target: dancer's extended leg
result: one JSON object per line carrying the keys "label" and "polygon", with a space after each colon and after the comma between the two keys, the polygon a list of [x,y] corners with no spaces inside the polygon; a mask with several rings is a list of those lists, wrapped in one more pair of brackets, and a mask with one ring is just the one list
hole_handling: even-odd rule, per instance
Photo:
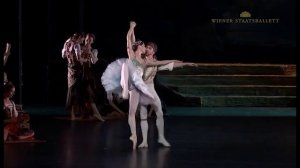
{"label": "dancer's extended leg", "polygon": [[133,143],[133,149],[136,149],[137,140],[136,129],[136,122],[135,117],[140,95],[139,94],[135,89],[134,89],[129,92],[130,96],[129,97],[129,109],[128,122],[130,127],[131,133],[130,139]]}

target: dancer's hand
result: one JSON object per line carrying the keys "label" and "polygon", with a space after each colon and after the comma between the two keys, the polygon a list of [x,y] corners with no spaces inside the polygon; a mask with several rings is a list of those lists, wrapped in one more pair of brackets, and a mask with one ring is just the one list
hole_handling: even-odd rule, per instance
{"label": "dancer's hand", "polygon": [[136,22],[134,21],[130,21],[130,28],[134,28],[136,26]]}
{"label": "dancer's hand", "polygon": [[186,67],[187,66],[197,67],[199,65],[195,63],[186,63]]}

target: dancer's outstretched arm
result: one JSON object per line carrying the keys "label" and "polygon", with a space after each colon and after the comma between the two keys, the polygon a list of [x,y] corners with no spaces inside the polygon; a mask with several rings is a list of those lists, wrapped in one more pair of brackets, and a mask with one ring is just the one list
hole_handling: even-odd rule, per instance
{"label": "dancer's outstretched arm", "polygon": [[157,70],[160,71],[168,70],[171,71],[175,68],[185,67],[186,66],[196,67],[199,66],[195,63],[187,62],[174,62],[164,65],[160,66],[159,65]]}
{"label": "dancer's outstretched arm", "polygon": [[174,68],[182,67],[189,66],[193,67],[197,67],[197,64],[196,63],[186,62],[180,62],[182,63],[178,62],[175,62],[174,64]]}
{"label": "dancer's outstretched arm", "polygon": [[150,61],[150,60],[146,62],[146,66],[156,66],[165,65],[173,62],[176,63],[182,63],[182,61],[176,60],[169,60],[155,61]]}
{"label": "dancer's outstretched arm", "polygon": [[136,25],[137,24],[133,21],[130,21],[130,25],[129,29],[127,33],[126,40],[127,38],[127,52],[129,59],[132,59],[134,56],[134,51],[132,49],[132,45],[135,41],[135,38],[134,29]]}

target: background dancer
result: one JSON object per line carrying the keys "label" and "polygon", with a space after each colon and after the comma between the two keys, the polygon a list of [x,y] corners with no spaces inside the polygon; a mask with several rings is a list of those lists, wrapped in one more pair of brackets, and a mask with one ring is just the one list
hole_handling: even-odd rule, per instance
{"label": "background dancer", "polygon": [[95,35],[91,33],[87,33],[85,39],[85,43],[83,47],[81,48],[82,50],[80,56],[80,61],[82,65],[83,71],[81,90],[83,92],[81,92],[85,109],[85,117],[94,117],[101,121],[105,121],[104,120],[99,111],[95,103],[95,99],[96,95],[94,93],[96,90],[96,86],[95,79],[94,75],[91,70],[91,66],[92,64],[96,64],[98,60],[98,50],[92,48],[92,44],[94,43],[95,39]]}
{"label": "background dancer", "polygon": [[82,110],[81,104],[82,96],[80,93],[81,86],[81,80],[83,76],[83,72],[82,67],[80,60],[81,56],[81,48],[80,44],[82,44],[84,40],[84,35],[75,33],[71,37],[67,39],[62,50],[62,57],[63,59],[67,59],[68,70],[67,79],[68,83],[68,87],[66,103],[66,110],[70,112],[70,118],[71,120],[75,120]]}

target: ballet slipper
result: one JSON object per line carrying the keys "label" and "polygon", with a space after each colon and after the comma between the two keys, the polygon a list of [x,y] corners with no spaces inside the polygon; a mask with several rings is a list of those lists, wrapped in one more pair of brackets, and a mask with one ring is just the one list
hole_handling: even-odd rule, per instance
{"label": "ballet slipper", "polygon": [[148,148],[148,146],[147,142],[143,142],[137,147],[140,148]]}
{"label": "ballet slipper", "polygon": [[160,138],[158,141],[158,143],[162,144],[164,147],[170,147],[171,146],[169,142],[166,142],[168,141],[164,138]]}

